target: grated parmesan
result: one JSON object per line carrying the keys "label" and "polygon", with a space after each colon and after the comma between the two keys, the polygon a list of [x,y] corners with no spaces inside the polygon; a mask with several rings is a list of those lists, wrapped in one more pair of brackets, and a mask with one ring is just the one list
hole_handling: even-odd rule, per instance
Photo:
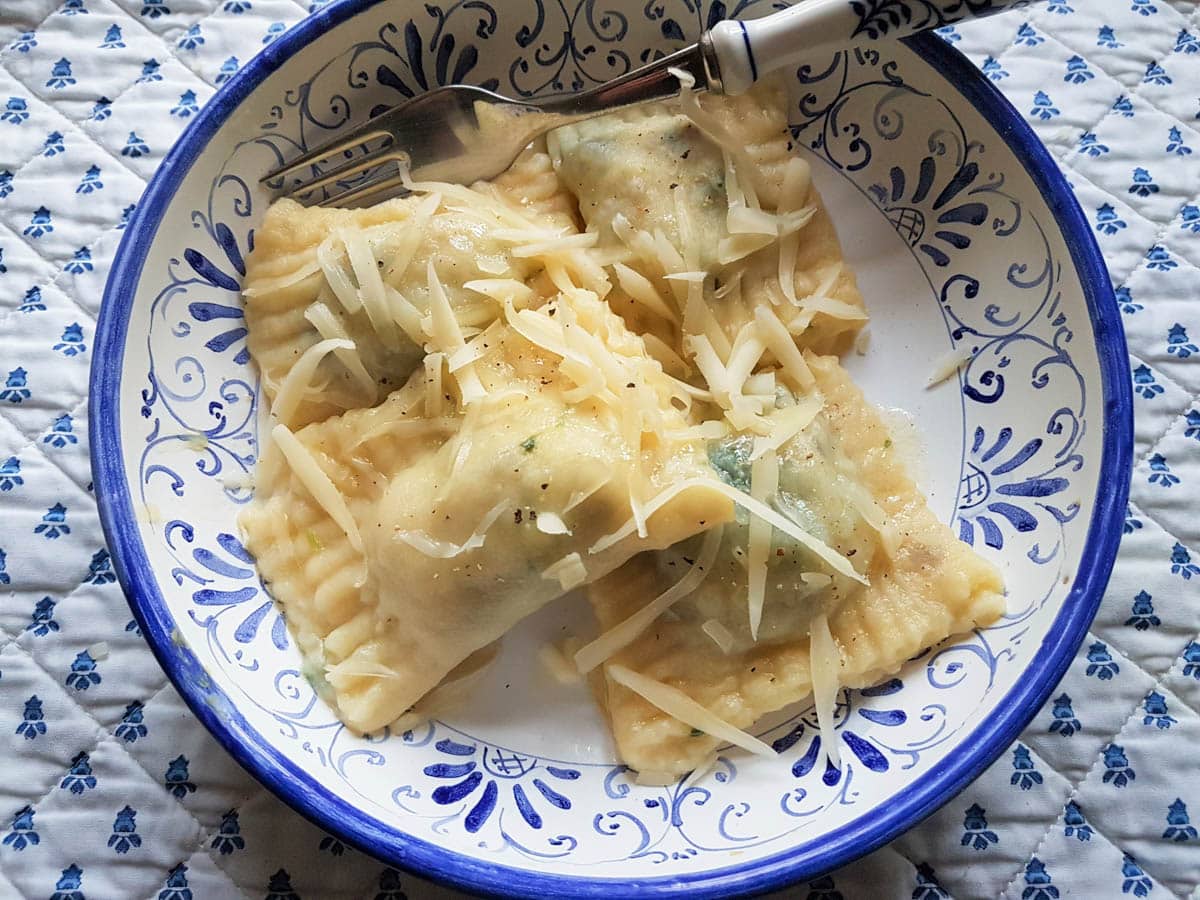
{"label": "grated parmesan", "polygon": [[[809,191],[811,184],[811,169],[808,163],[798,156],[792,156],[786,165],[780,194],[779,213],[783,215],[800,209]],[[793,305],[799,305],[795,289],[795,273],[799,244],[799,228],[781,236],[778,251],[778,261],[777,276],[783,296]],[[804,224],[812,219],[811,211]]]}
{"label": "grated parmesan", "polygon": [[836,699],[839,684],[840,652],[830,631],[826,615],[822,613],[814,617],[810,626],[810,661],[814,700],[823,750],[830,763],[836,768],[841,767],[835,727]]}
{"label": "grated parmesan", "polygon": [[471,535],[460,544],[435,539],[423,530],[396,530],[393,535],[393,540],[401,541],[429,557],[443,559],[449,559],[483,546],[485,542],[487,532],[499,517],[513,506],[513,502],[506,498],[498,502],[483,516]]}
{"label": "grated parmesan", "polygon": [[244,289],[242,294],[247,298],[252,298],[276,292],[297,285],[322,271],[320,265],[316,260],[314,254],[312,258],[291,272],[274,278],[256,280],[251,286]]}
{"label": "grated parmesan", "polygon": [[[427,279],[430,297],[430,308],[427,331],[437,350],[449,355],[464,348],[466,343],[462,332],[431,259],[427,263]],[[463,406],[468,405],[487,395],[471,362],[467,362],[457,371],[452,373],[458,384]]]}
{"label": "grated parmesan", "polygon": [[581,673],[587,673],[631,643],[661,615],[676,602],[691,593],[706,579],[712,568],[721,544],[722,529],[718,527],[706,532],[696,561],[680,580],[636,612],[583,647],[574,656],[576,666]]}
{"label": "grated parmesan", "polygon": [[552,535],[561,535],[559,534],[571,535],[572,533],[563,520],[558,514],[549,511],[537,512],[536,523],[537,530],[545,534]]}
{"label": "grated parmesan", "polygon": [[[749,626],[752,639],[756,641],[764,603],[769,553],[771,547],[772,525],[760,517],[752,517],[749,524],[747,555],[748,579],[748,604]],[[778,488],[779,473],[778,458],[772,449],[751,464],[751,498],[764,503],[775,494]]]}
{"label": "grated parmesan", "polygon": [[317,368],[327,355],[337,350],[355,351],[355,345],[353,341],[335,338],[321,341],[309,347],[292,366],[289,370],[277,392],[270,411],[271,417],[289,425],[293,415],[305,397],[305,391],[311,383]]}
{"label": "grated parmesan", "polygon": [[563,591],[568,591],[585,583],[588,579],[588,574],[579,553],[573,551],[545,569],[542,574],[543,579],[557,579]]}
{"label": "grated parmesan", "polygon": [[695,729],[760,756],[773,757],[777,754],[771,747],[757,738],[725,721],[678,689],[617,664],[610,664],[605,668],[606,675],[613,681],[637,694],[668,715]]}
{"label": "grated parmesan", "polygon": [[314,499],[344,532],[353,548],[361,554],[363,547],[358,528],[344,498],[301,441],[283,424],[277,424],[271,431],[272,438],[293,473]]}
{"label": "grated parmesan", "polygon": [[[684,491],[694,488],[703,488],[722,494],[752,515],[761,517],[808,549],[837,572],[863,584],[869,584],[868,580],[857,572],[846,558],[781,514],[774,509],[726,483],[712,478],[703,477],[685,479],[675,482],[643,505],[644,515],[648,520],[663,506]],[[589,548],[589,554],[599,553],[634,533],[636,528],[635,521],[631,518],[615,531],[602,537]]]}
{"label": "grated parmesan", "polygon": [[675,324],[679,323],[678,315],[670,309],[649,280],[642,274],[617,261],[612,265],[617,278],[618,284],[625,293],[653,312]]}
{"label": "grated parmesan", "polygon": [[473,291],[503,304],[512,303],[516,309],[523,308],[534,296],[534,291],[522,282],[513,278],[474,279],[464,283],[464,288]]}
{"label": "grated parmesan", "polygon": [[732,633],[719,621],[715,619],[708,619],[701,626],[701,630],[718,646],[722,653],[728,655],[734,646],[734,639]]}
{"label": "grated parmesan", "polygon": [[769,418],[772,428],[768,435],[755,437],[750,459],[752,463],[767,453],[776,451],[808,426],[815,418],[822,408],[823,404],[821,397],[815,395],[805,398],[795,405],[774,412]]}
{"label": "grated parmesan", "polygon": [[[318,301],[309,306],[305,311],[305,317],[325,340],[336,339],[349,342],[353,345],[345,328],[325,303]],[[378,389],[376,382],[367,371],[356,349],[341,348],[334,351],[337,357],[368,396],[368,405],[373,405],[377,399]]]}
{"label": "grated parmesan", "polygon": [[373,329],[385,347],[394,350],[400,346],[394,320],[390,314],[389,306],[376,258],[360,230],[343,228],[339,233],[358,286],[357,296]]}
{"label": "grated parmesan", "polygon": [[[539,661],[547,673],[558,683],[565,686],[580,683],[580,674],[576,668],[570,661],[565,647],[561,647],[552,643],[546,643],[541,646],[538,652]],[[571,639],[563,643],[569,644]]]}
{"label": "grated parmesan", "polygon": [[931,388],[945,381],[957,373],[959,369],[972,359],[972,353],[969,348],[963,347],[950,350],[936,360],[926,380],[925,387]]}
{"label": "grated parmesan", "polygon": [[317,258],[327,283],[338,301],[347,312],[353,314],[362,309],[356,288],[341,265],[341,255],[334,251],[334,240],[340,240],[340,235],[335,233],[326,238],[317,248]]}

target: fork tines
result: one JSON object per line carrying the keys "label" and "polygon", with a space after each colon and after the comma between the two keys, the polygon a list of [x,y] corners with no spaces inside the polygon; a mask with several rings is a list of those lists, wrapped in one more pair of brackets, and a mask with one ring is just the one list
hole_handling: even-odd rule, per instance
{"label": "fork tines", "polygon": [[375,203],[396,196],[407,193],[404,183],[403,172],[394,174],[384,174],[370,179],[360,184],[347,187],[341,191],[327,192],[325,197],[316,203],[320,206],[336,206],[342,208],[354,208]]}
{"label": "fork tines", "polygon": [[[260,179],[260,183],[283,189],[288,196],[300,196],[360,176],[372,169],[388,163],[404,164],[408,159],[408,154],[394,147],[394,135],[378,121],[390,115],[386,113],[366,125],[368,129],[354,133],[351,137],[331,140],[317,147],[294,160],[273,169]],[[377,177],[363,184],[344,186],[342,191],[327,192],[319,202],[323,205],[335,202],[354,202],[353,196],[362,190],[362,197],[385,189]],[[330,169],[321,171],[321,163],[332,162],[338,155],[349,155],[360,149],[362,154],[337,163]],[[368,148],[371,143],[382,139],[382,145],[374,149]]]}

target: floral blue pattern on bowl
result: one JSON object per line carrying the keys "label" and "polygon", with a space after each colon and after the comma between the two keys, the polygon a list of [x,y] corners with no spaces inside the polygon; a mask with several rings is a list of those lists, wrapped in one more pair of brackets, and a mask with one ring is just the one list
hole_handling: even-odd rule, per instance
{"label": "floral blue pattern on bowl", "polygon": [[[810,158],[874,317],[874,338],[868,355],[848,362],[873,399],[914,413],[927,447],[917,466],[934,508],[966,542],[1002,566],[1009,590],[1008,613],[995,625],[928,651],[874,689],[841,693],[836,711],[841,768],[825,764],[812,709],[786,710],[756,729],[780,754],[769,762],[728,752],[705,778],[664,787],[641,787],[616,760],[586,690],[557,687],[522,662],[538,644],[588,614],[561,604],[528,622],[510,640],[474,704],[408,732],[357,737],[340,725],[306,679],[298,652],[238,536],[236,513],[250,499],[260,434],[259,378],[249,359],[238,289],[268,197],[256,184],[261,173],[377,110],[439,84],[463,79],[524,97],[584,88],[672,49],[727,12],[723,3],[459,2],[447,5],[342,0],[273,41],[198,115],[135,212],[113,271],[96,340],[91,416],[97,491],[114,562],[145,634],[186,699],[222,742],[265,783],[331,832],[374,853],[475,890],[599,896],[623,878],[622,892],[725,894],[817,875],[879,845],[947,800],[1001,751],[1043,701],[1073,654],[1098,602],[1123,524],[1131,439],[1130,390],[1116,305],[1086,221],[1043,148],[983,77],[934,37],[824,55],[800,67],[789,80],[791,144]],[[960,375],[931,391],[921,389],[934,360],[957,349],[970,352]],[[134,822],[118,815],[112,840],[133,846]],[[737,15],[768,13],[768,0],[742,0]],[[82,691],[92,676],[85,658],[72,671]],[[186,792],[187,773],[172,766],[167,783]],[[26,737],[36,739],[41,709],[30,709]],[[1062,728],[1074,721],[1066,698]],[[46,530],[70,527],[51,516]]]}

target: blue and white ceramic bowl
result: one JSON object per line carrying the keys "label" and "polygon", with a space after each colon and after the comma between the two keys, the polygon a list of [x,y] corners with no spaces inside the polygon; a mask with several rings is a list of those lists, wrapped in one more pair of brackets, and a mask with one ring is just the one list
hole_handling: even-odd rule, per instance
{"label": "blue and white ceramic bowl", "polygon": [[[300,658],[236,534],[261,436],[258,374],[248,359],[238,289],[254,230],[269,202],[256,180],[266,169],[399,100],[438,84],[462,79],[524,97],[579,90],[681,45],[727,9],[723,3],[692,0],[465,0],[439,5],[411,0],[340,0],[270,45],[209,103],[167,158],[129,225],[108,285],[99,329],[90,408],[96,488],[113,559],[145,634],[179,691],[226,748],[266,785],[328,831],[382,858],[468,889],[502,894],[571,896],[720,895],[766,889],[836,867],[890,839],[949,799],[1001,752],[1040,706],[1070,660],[1100,599],[1120,534],[1131,450],[1131,404],[1123,338],[1106,271],[1074,198],[1047,153],[1013,110],[962,57],[933,36],[815,59],[793,75],[790,118],[796,151],[809,157],[873,316],[871,348],[848,362],[873,401],[912,412],[926,447],[919,469],[934,508],[964,540],[1004,568],[1009,613],[994,626],[924,653],[884,685],[843,695],[837,712],[843,769],[816,768],[812,710],[789,709],[760,730],[781,752],[771,761],[730,753],[698,784],[640,788],[616,762],[605,728],[584,689],[558,686],[530,662],[535,647],[587,613],[582,605],[560,604],[519,627],[470,707],[410,732],[363,739],[346,732],[300,674]],[[961,377],[924,391],[931,365],[954,347],[973,354]],[[766,13],[771,0],[741,0],[738,14]]]}

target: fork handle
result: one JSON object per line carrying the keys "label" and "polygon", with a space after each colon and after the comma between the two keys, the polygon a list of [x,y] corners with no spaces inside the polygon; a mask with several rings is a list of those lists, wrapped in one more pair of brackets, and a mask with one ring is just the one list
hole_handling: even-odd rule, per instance
{"label": "fork handle", "polygon": [[716,63],[720,84],[711,86],[731,96],[743,93],[758,79],[819,50],[902,38],[918,32],[1000,12],[1012,7],[1026,5],[1026,0],[804,0],[789,8],[760,19],[747,21],[725,20],[710,29],[705,39],[710,56]]}

